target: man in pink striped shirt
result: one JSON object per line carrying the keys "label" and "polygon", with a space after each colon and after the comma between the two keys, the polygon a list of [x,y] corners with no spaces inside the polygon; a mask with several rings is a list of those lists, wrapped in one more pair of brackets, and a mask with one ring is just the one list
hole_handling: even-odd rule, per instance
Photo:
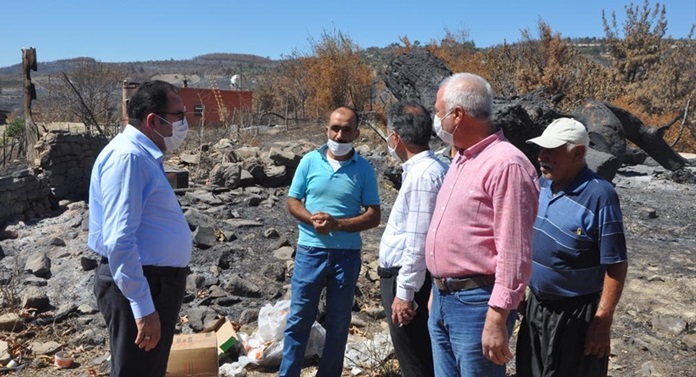
{"label": "man in pink striped shirt", "polygon": [[468,376],[505,376],[505,363],[513,357],[508,345],[517,307],[523,297],[531,272],[531,249],[532,231],[538,205],[538,176],[531,162],[492,123],[492,88],[483,78],[469,73],[460,73],[443,80],[436,97],[434,127],[439,137],[459,150],[452,162],[439,193],[426,240],[426,264],[433,277],[429,323],[436,377]]}

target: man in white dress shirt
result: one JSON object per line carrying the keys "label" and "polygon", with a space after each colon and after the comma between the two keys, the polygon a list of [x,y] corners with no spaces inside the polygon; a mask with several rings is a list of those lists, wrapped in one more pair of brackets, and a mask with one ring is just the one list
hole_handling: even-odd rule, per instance
{"label": "man in white dress shirt", "polygon": [[417,102],[400,101],[388,108],[388,132],[387,143],[391,157],[403,162],[402,184],[381,240],[379,255],[379,273],[382,302],[386,312],[393,344],[404,377],[413,377],[433,376],[433,364],[430,338],[428,332],[428,313],[427,304],[431,287],[431,279],[426,267],[424,252],[426,235],[435,205],[437,195],[448,167],[436,157],[428,146],[432,131],[432,120],[429,111]]}

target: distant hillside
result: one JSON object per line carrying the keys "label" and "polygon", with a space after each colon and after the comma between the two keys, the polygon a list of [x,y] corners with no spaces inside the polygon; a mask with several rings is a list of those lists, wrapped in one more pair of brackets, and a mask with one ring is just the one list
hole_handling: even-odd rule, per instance
{"label": "distant hillside", "polygon": [[[242,74],[252,82],[256,78],[277,67],[280,62],[256,55],[231,53],[211,53],[184,60],[158,60],[129,62],[101,63],[123,71],[123,80],[143,82],[154,77],[164,78],[171,76],[182,82],[186,77],[192,87],[211,87],[211,80],[215,80],[220,88],[229,87],[229,78],[237,74]],[[22,85],[21,63],[12,66],[0,68],[0,110],[11,111],[21,111]],[[39,98],[45,94],[44,84],[49,80],[59,77],[61,73],[73,71],[83,63],[97,61],[89,57],[76,57],[76,58],[45,62],[38,60],[38,71],[30,73],[36,85]],[[362,53],[370,66],[379,71],[387,65],[398,53],[402,48],[397,43],[384,47],[370,47],[363,49]],[[607,59],[603,56],[604,48],[603,40],[594,38],[578,38],[567,41],[595,60],[607,64]],[[37,51],[37,55],[41,57],[41,51]]]}

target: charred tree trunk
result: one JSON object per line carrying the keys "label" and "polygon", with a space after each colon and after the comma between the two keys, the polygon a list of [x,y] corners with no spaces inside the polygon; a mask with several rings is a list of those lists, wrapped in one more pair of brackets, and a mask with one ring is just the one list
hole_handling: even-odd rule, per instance
{"label": "charred tree trunk", "polygon": [[33,146],[38,142],[39,136],[38,128],[34,122],[32,117],[31,106],[32,100],[37,98],[34,84],[31,82],[30,71],[37,71],[36,49],[32,48],[27,49],[22,49],[22,65],[24,80],[24,103],[25,125],[25,135],[26,133],[25,143],[27,164],[32,167],[39,165],[37,161],[39,153]]}
{"label": "charred tree trunk", "polygon": [[667,125],[659,127],[653,127],[645,126],[642,121],[627,111],[607,103],[606,105],[621,122],[626,138],[642,149],[662,166],[667,169],[673,171],[681,169],[686,165],[687,161],[668,144],[664,139],[664,133],[681,117],[679,116]]}

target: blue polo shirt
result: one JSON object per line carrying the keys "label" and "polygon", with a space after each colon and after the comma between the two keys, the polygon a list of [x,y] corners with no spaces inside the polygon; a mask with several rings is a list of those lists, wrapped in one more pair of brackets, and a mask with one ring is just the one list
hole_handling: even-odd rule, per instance
{"label": "blue polo shirt", "polygon": [[618,196],[612,185],[594,173],[586,166],[576,179],[565,189],[559,192],[554,196],[551,190],[551,181],[540,177],[540,196],[538,214],[534,226],[533,249],[533,270],[529,287],[541,299],[558,299],[595,293],[602,290],[607,265],[627,261],[626,245],[621,211]]}
{"label": "blue polo shirt", "polygon": [[[377,181],[374,169],[368,161],[356,153],[335,172],[326,157],[327,146],[325,145],[305,155],[301,160],[295,173],[288,195],[299,200],[304,200],[304,205],[309,213],[325,212],[338,219],[355,217],[362,213],[362,206],[380,205]],[[298,244],[313,247],[345,249],[360,249],[362,245],[361,237],[359,232],[334,231],[326,235],[318,234],[311,225],[300,222]]]}

